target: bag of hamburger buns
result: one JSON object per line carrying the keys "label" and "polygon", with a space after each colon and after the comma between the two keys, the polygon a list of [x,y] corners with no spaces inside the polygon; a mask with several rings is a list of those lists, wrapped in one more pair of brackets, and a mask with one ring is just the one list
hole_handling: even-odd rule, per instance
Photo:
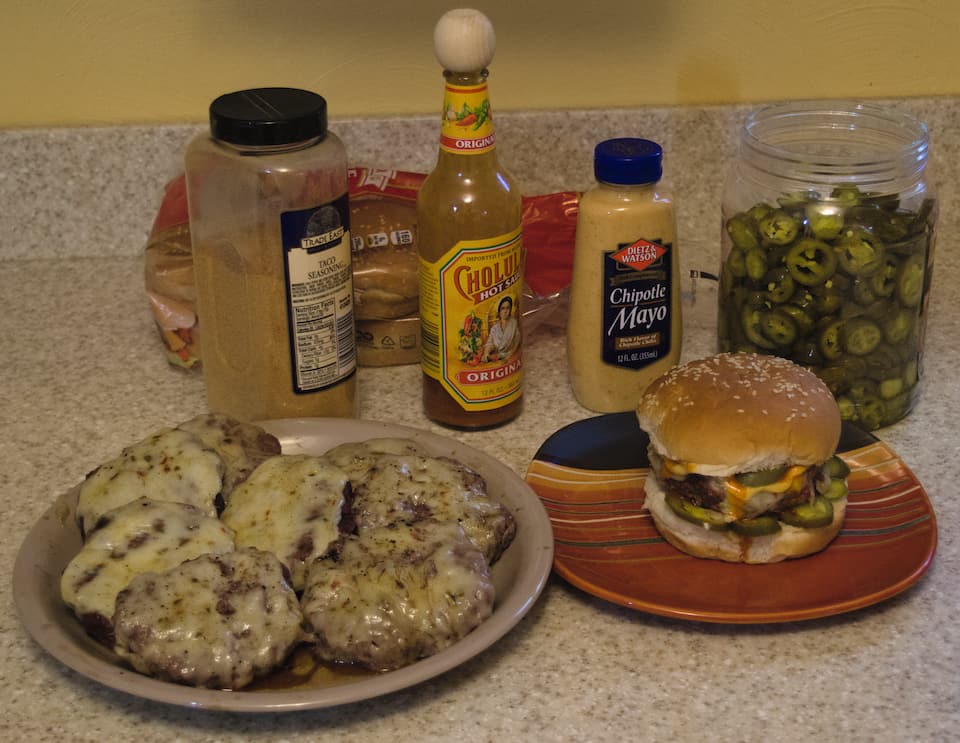
{"label": "bag of hamburger buns", "polygon": [[[359,167],[348,170],[349,185],[354,296],[359,364],[365,367],[419,363],[418,270],[416,199],[425,174]],[[168,183],[147,242],[145,260],[145,286],[153,315],[170,364],[199,370],[202,359],[200,344],[201,321],[197,318],[189,224],[184,176],[180,175]],[[527,255],[524,276],[522,316],[527,335],[543,322],[563,322],[566,293],[570,283],[579,194],[570,191],[522,198],[523,235]]]}

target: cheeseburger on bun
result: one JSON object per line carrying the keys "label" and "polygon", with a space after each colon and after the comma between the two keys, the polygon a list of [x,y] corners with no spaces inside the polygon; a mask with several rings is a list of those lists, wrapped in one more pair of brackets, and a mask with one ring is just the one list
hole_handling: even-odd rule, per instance
{"label": "cheeseburger on bun", "polygon": [[848,466],[835,454],[841,427],[840,414],[831,392],[815,374],[780,357],[743,353],[724,353],[678,366],[653,382],[642,395],[637,410],[639,425],[649,434],[650,473],[646,481],[646,506],[662,536],[674,546],[694,556],[735,562],[767,563],[805,556],[823,549],[839,532],[846,508]]}

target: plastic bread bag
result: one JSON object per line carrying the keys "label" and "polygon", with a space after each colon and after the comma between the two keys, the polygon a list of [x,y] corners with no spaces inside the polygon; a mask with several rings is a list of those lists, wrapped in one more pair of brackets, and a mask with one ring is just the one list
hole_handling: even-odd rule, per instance
{"label": "plastic bread bag", "polygon": [[201,358],[191,246],[185,182],[182,175],[167,183],[161,205],[148,237],[145,254],[145,285],[147,297],[169,362],[174,365],[190,369],[198,367]]}
{"label": "plastic bread bag", "polygon": [[[417,251],[416,198],[425,174],[359,167],[349,169],[349,183],[354,284],[354,304],[358,333],[358,359],[363,367],[419,362],[418,287],[419,260]],[[147,241],[145,267],[146,292],[167,358],[174,365],[196,370],[201,362],[200,334],[201,322],[197,319],[184,177],[180,175],[167,184],[159,211]],[[571,279],[578,197],[576,192],[522,197],[524,239],[526,251],[522,313],[526,335],[546,321],[562,324],[565,320],[565,295]]]}

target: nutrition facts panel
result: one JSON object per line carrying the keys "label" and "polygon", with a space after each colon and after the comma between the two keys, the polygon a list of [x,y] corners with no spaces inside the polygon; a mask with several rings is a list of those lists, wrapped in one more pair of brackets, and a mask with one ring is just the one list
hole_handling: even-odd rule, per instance
{"label": "nutrition facts panel", "polygon": [[[305,393],[326,388],[339,382],[355,371],[356,363],[350,235],[329,205],[310,214],[288,213],[284,217],[296,217],[296,225],[307,225],[297,242],[291,241],[285,246],[287,294],[293,385],[295,392]],[[310,229],[317,221],[322,222],[322,230]]]}

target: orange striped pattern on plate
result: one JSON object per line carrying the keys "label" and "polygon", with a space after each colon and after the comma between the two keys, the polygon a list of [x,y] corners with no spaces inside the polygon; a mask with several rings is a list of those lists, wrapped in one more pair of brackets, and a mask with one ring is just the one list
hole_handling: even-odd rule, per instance
{"label": "orange striped pattern on plate", "polygon": [[555,536],[555,571],[574,585],[590,593],[622,605],[666,616],[714,622],[755,623],[791,621],[826,616],[869,606],[913,586],[929,566],[936,548],[936,522],[930,502],[917,478],[884,442],[878,440],[841,455],[851,467],[847,513],[841,533],[825,551],[808,557],[770,565],[744,565],[694,558],[677,550],[661,538],[643,505],[646,468],[598,470],[534,459],[525,478],[540,497],[548,513]]}

